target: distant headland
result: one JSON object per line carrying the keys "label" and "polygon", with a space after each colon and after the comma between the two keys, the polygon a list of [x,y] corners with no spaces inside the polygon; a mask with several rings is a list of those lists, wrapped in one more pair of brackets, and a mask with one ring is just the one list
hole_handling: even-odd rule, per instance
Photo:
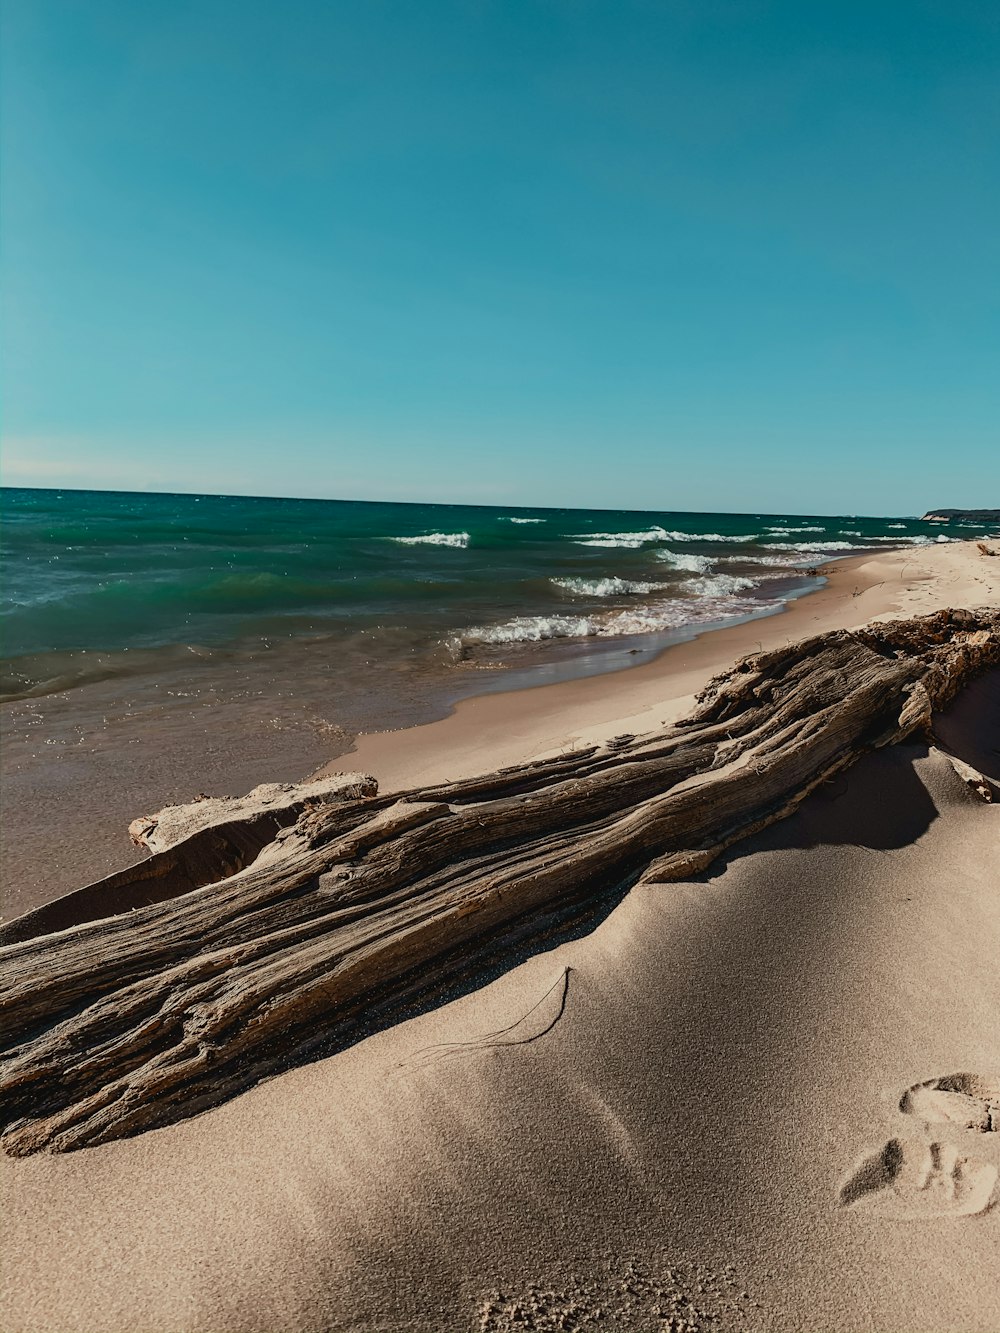
{"label": "distant headland", "polygon": [[1000,522],[1000,509],[949,509],[930,510],[923,515],[923,521],[940,522],[963,520],[974,522]]}

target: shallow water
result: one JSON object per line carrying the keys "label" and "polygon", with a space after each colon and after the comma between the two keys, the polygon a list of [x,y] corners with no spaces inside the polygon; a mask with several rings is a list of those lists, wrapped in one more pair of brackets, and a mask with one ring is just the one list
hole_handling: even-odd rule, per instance
{"label": "shallow water", "polygon": [[967,532],[913,520],[789,515],[740,515],[584,510],[539,510],[232,497],[4,489],[2,498],[4,583],[1,606],[3,698],[49,694],[98,679],[147,676],[156,672],[249,663],[281,642],[318,638],[345,655],[353,672],[359,660],[381,664],[413,658],[447,664],[533,643],[641,635],[758,613],[796,589],[801,570],[838,552],[887,544],[921,543]]}

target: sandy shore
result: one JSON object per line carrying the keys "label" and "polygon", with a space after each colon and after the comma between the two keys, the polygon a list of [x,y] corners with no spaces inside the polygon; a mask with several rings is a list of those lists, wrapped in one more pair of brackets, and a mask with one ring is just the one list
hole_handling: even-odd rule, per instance
{"label": "sandy shore", "polygon": [[[0,1327],[13,1333],[282,1333],[286,1330],[658,1329],[981,1330],[1000,1328],[1000,1140],[995,1119],[964,1127],[977,1099],[1000,1098],[1000,814],[974,797],[938,753],[908,744],[875,753],[694,881],[637,888],[603,905],[582,931],[531,956],[486,984],[318,1062],[282,1075],[203,1115],[156,1132],[67,1155],[0,1161],[8,1240]],[[958,544],[842,561],[826,588],[774,618],[704,636],[630,672],[467,701],[442,723],[364,738],[340,766],[374,771],[385,787],[457,777],[568,747],[580,739],[649,730],[680,713],[714,669],[744,652],[873,618],[1000,602],[1000,563]],[[967,690],[937,728],[944,744],[1000,779],[1000,680],[995,672]],[[960,1073],[957,1100],[906,1091]]]}
{"label": "sandy shore", "polygon": [[319,774],[350,767],[373,773],[384,790],[459,778],[625,732],[642,733],[685,715],[695,695],[713,675],[747,653],[767,650],[837,628],[853,628],[872,620],[923,614],[945,608],[995,604],[1000,596],[1000,559],[982,558],[974,541],[894,550],[844,559],[823,566],[826,586],[788,604],[780,614],[703,634],[693,641],[668,648],[651,661],[617,674],[591,677],[505,693],[495,693],[461,701],[448,718],[419,727],[361,736],[351,751],[317,770]]}

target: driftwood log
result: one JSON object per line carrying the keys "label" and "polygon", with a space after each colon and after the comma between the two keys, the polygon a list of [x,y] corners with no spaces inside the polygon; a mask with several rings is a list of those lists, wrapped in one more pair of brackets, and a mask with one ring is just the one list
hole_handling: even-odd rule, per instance
{"label": "driftwood log", "polygon": [[163,1125],[205,1109],[327,1047],[333,1034],[395,996],[412,995],[465,951],[488,940],[500,951],[507,933],[539,919],[559,903],[609,891],[635,880],[670,881],[697,875],[727,846],[790,812],[814,787],[870,750],[930,730],[931,718],[973,675],[1000,662],[1000,611],[951,612],[830,634],[745,660],[709,684],[691,717],[654,735],[627,737],[466,781],[388,796],[370,795],[307,809],[263,847],[250,865],[169,899],[0,947],[0,1132],[5,1150],[16,1155],[89,1146]]}

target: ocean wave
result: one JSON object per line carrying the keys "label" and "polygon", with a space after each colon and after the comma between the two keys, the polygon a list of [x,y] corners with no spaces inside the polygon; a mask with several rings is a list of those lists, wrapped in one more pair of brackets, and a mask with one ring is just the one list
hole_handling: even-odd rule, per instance
{"label": "ocean wave", "polygon": [[711,557],[698,555],[691,553],[676,553],[668,549],[664,549],[656,552],[656,558],[668,564],[673,568],[694,573],[704,573],[711,569],[715,562]]}
{"label": "ocean wave", "polygon": [[764,543],[762,549],[779,551],[820,552],[836,550],[855,550],[862,549],[857,542],[832,540],[821,542],[797,542],[793,545],[789,543]]}
{"label": "ocean wave", "polygon": [[637,549],[644,544],[642,540],[635,540],[623,538],[595,538],[586,540],[576,540],[576,544],[590,547],[605,548],[614,548]]}
{"label": "ocean wave", "polygon": [[776,527],[770,527],[766,529],[767,533],[777,534],[786,533],[797,533],[822,532],[826,529],[820,526],[803,526],[799,527],[781,526]]}
{"label": "ocean wave", "polygon": [[896,529],[904,529],[907,525],[903,523],[889,523],[885,525],[887,528]]}
{"label": "ocean wave", "polygon": [[689,625],[710,623],[773,610],[782,604],[776,600],[752,599],[731,595],[722,595],[658,602],[633,609],[599,613],[589,616],[521,616],[498,624],[475,627],[453,636],[447,641],[453,655],[460,659],[469,649],[543,642],[555,639],[634,636],[660,632]]}
{"label": "ocean wave", "polygon": [[726,535],[715,533],[686,533],[678,531],[672,531],[665,534],[665,540],[688,542],[712,542],[749,544],[758,541],[759,534]]}
{"label": "ocean wave", "polygon": [[773,544],[770,549],[783,551],[784,555],[762,555],[755,552],[750,555],[730,556],[720,557],[718,563],[725,564],[737,564],[743,566],[749,565],[755,568],[759,566],[783,569],[787,570],[800,567],[804,564],[808,563],[799,549],[781,544]]}
{"label": "ocean wave", "polygon": [[646,544],[666,541],[683,542],[740,543],[745,544],[757,541],[759,534],[728,535],[716,533],[692,533],[666,529],[656,526],[648,530],[636,532],[582,534],[572,534],[570,539],[582,545],[602,547],[619,547],[634,549]]}
{"label": "ocean wave", "polygon": [[517,525],[538,524],[543,523],[545,519],[507,516],[501,516],[500,521],[506,521]]}
{"label": "ocean wave", "polygon": [[636,549],[644,544],[666,540],[671,536],[661,527],[656,526],[648,530],[633,532],[612,533],[572,534],[570,539],[578,544],[598,547]]}
{"label": "ocean wave", "polygon": [[718,574],[709,576],[692,578],[684,581],[683,585],[684,589],[703,596],[715,597],[729,595],[754,588],[757,584],[753,579],[735,575]]}
{"label": "ocean wave", "polygon": [[575,595],[597,597],[604,597],[620,595],[642,595],[670,586],[661,582],[636,581],[615,577],[605,577],[596,579],[574,578],[554,578],[550,581],[558,587]]}
{"label": "ocean wave", "polygon": [[[922,545],[931,544],[932,538],[922,535],[917,536],[895,537],[880,536],[866,537],[865,540],[882,543],[890,543],[896,545],[906,544],[917,545]],[[956,540],[945,536],[944,541]]]}
{"label": "ocean wave", "polygon": [[414,536],[393,536],[388,539],[395,542],[408,545],[426,544],[460,548],[468,547],[470,539],[470,534],[466,532],[458,533],[437,533]]}

